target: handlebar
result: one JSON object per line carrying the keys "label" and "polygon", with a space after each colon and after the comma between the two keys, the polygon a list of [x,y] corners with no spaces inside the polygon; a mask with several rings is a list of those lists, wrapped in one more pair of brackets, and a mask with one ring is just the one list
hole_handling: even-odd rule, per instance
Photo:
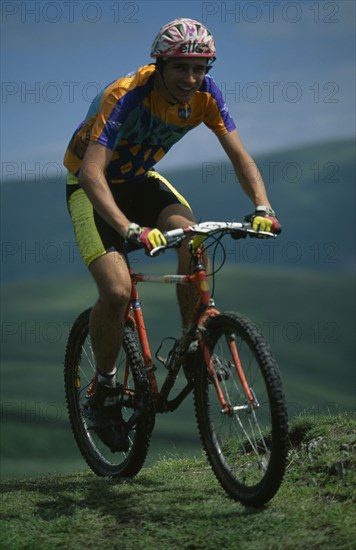
{"label": "handlebar", "polygon": [[252,228],[250,223],[234,222],[203,222],[186,227],[174,229],[163,233],[163,234],[167,241],[166,245],[159,246],[153,249],[149,254],[154,257],[157,253],[172,247],[176,247],[180,245],[183,240],[187,237],[191,237],[201,235],[206,238],[213,235],[220,234],[232,234],[234,239],[245,238],[247,235],[251,237],[276,238],[277,234],[265,231],[254,231]]}

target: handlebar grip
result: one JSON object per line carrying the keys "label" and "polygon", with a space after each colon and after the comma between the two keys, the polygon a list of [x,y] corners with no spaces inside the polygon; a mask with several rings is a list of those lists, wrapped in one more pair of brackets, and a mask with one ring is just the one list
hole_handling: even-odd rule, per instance
{"label": "handlebar grip", "polygon": [[282,231],[282,227],[278,220],[276,218],[272,218],[272,231],[275,235],[279,235]]}

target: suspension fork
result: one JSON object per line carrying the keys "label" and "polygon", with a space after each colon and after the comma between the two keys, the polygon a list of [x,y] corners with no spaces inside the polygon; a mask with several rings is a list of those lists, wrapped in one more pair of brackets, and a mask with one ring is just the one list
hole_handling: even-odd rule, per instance
{"label": "suspension fork", "polygon": [[237,372],[240,382],[243,388],[246,395],[248,401],[252,406],[256,406],[256,401],[252,393],[247,381],[242,365],[238,352],[235,339],[233,335],[227,335],[226,337],[234,362],[235,368]]}
{"label": "suspension fork", "polygon": [[[208,318],[219,314],[220,312],[214,306],[214,301],[212,300],[206,275],[203,265],[195,264],[196,271],[194,277],[194,284],[197,286],[200,296],[199,304],[196,309],[194,317],[198,317],[197,327],[199,334],[200,345],[208,374],[213,382],[223,411],[226,413],[230,413],[230,406],[226,401],[218,380],[217,376],[214,375],[212,357],[208,348],[205,342],[205,324]],[[200,310],[200,315],[198,312],[198,307]]]}
{"label": "suspension fork", "polygon": [[[205,340],[204,335],[205,331],[204,326],[208,317],[221,313],[214,307],[214,303],[211,297],[205,271],[201,264],[197,262],[195,266],[196,270],[194,278],[194,283],[198,288],[200,296],[200,308],[205,309],[204,313],[199,315],[199,319],[197,324],[200,335],[200,343],[205,363],[209,374],[213,382],[223,410],[226,413],[230,411],[230,407],[226,401],[217,376],[213,376],[214,370],[211,356],[208,348],[205,344]],[[256,405],[256,401],[251,391],[246,378],[238,352],[235,339],[232,335],[227,336],[227,341],[233,360],[237,374],[248,401],[254,408]]]}
{"label": "suspension fork", "polygon": [[[235,407],[233,403],[227,403],[224,393],[222,390],[218,377],[214,371],[212,356],[207,345],[206,345],[204,336],[201,332],[201,346],[203,353],[204,361],[207,368],[208,374],[213,383],[219,399],[222,408],[222,412],[226,414],[231,414]],[[226,336],[229,348],[230,349],[236,371],[250,407],[256,408],[257,404],[246,379],[237,348],[235,340],[233,336]]]}
{"label": "suspension fork", "polygon": [[[132,284],[130,302],[128,308],[126,317],[129,317],[130,308],[132,311],[139,339],[144,363],[147,376],[153,395],[158,395],[158,386],[154,371],[154,367],[147,334],[137,288],[136,284],[133,280]],[[125,385],[128,377],[129,366],[127,360],[125,372]]]}

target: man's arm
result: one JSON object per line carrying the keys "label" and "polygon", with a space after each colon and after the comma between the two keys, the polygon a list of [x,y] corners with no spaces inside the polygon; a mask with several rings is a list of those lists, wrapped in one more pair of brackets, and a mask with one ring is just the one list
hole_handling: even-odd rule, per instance
{"label": "man's arm", "polygon": [[144,247],[147,253],[158,246],[166,244],[166,240],[160,231],[156,228],[142,228],[135,223],[131,223],[124,214],[118,207],[113,197],[105,176],[105,171],[112,157],[112,151],[95,142],[90,142],[84,157],[79,176],[79,184],[85,192],[97,213],[123,237],[128,239],[138,246]]}
{"label": "man's arm", "polygon": [[245,221],[251,222],[252,228],[256,231],[270,231],[277,233],[281,233],[281,226],[270,204],[262,177],[255,163],[244,147],[238,135],[236,130],[235,130],[219,138],[222,146],[233,164],[236,175],[243,189],[255,205],[255,212],[245,217]]}
{"label": "man's arm", "polygon": [[232,163],[237,177],[244,191],[250,198],[255,206],[263,205],[264,206],[271,207],[262,177],[258,169],[256,164],[244,147],[240,139],[236,130],[233,131],[222,136],[219,139],[222,146]]}
{"label": "man's arm", "polygon": [[79,176],[79,183],[87,195],[94,208],[106,222],[110,225],[121,235],[125,237],[130,222],[117,206],[108,185],[105,175],[105,171],[112,157],[112,151],[96,142],[90,142],[84,157]]}

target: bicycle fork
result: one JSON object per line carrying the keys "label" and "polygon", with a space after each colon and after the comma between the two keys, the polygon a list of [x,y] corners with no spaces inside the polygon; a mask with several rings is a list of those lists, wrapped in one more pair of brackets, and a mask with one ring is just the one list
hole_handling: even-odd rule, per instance
{"label": "bicycle fork", "polygon": [[[208,346],[204,342],[204,327],[206,320],[210,317],[220,313],[216,308],[210,293],[209,286],[202,260],[202,248],[200,251],[195,259],[194,272],[193,280],[199,291],[200,297],[200,302],[196,310],[198,317],[197,327],[200,334],[200,343],[205,364],[208,370],[208,373],[215,387],[221,406],[221,412],[224,414],[232,415],[239,410],[244,410],[250,413],[254,409],[259,406],[255,396],[247,381],[238,352],[234,335],[226,335],[227,341],[236,371],[247,400],[247,404],[240,405],[227,403],[219,381],[218,377],[214,371],[213,362]],[[203,313],[199,315],[199,307],[203,309]]]}
{"label": "bicycle fork", "polygon": [[245,375],[236,344],[235,336],[231,334],[226,335],[227,344],[230,351],[234,366],[239,380],[247,399],[247,403],[242,405],[227,403],[217,375],[214,368],[212,356],[207,345],[205,345],[203,333],[201,331],[201,347],[205,364],[207,368],[209,376],[215,387],[221,406],[221,412],[224,414],[232,415],[238,411],[243,410],[249,413],[259,406],[255,395],[251,387],[250,388]]}

